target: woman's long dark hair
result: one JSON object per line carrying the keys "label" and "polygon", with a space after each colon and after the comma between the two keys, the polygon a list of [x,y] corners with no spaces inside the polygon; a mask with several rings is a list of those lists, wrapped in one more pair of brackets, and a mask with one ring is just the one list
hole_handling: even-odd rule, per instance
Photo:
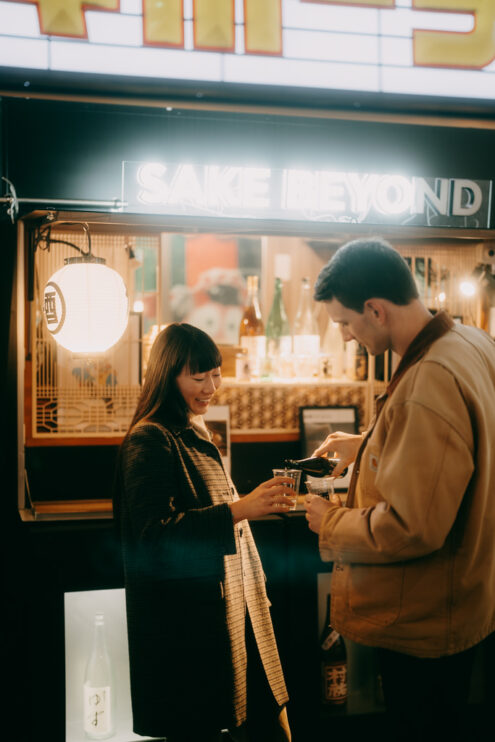
{"label": "woman's long dark hair", "polygon": [[159,333],[152,346],[143,387],[129,430],[140,421],[144,419],[155,419],[178,426],[187,425],[188,412],[186,404],[176,384],[176,379],[185,367],[191,374],[202,373],[221,366],[222,358],[219,350],[209,335],[200,329],[185,323],[172,323]]}

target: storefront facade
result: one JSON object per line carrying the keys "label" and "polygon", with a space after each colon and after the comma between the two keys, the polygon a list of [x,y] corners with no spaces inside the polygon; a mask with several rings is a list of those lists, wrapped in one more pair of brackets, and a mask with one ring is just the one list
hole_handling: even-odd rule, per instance
{"label": "storefront facade", "polygon": [[[380,0],[368,3],[255,2],[214,4],[202,17],[189,4],[171,3],[165,16],[154,3],[94,2],[57,15],[55,2],[40,2],[0,3],[1,131],[0,175],[4,178],[0,222],[4,254],[2,342],[7,438],[4,449],[7,594],[18,608],[6,620],[6,631],[16,636],[21,655],[8,651],[7,660],[33,711],[18,739],[53,733],[53,739],[64,739],[64,595],[103,589],[121,589],[122,575],[110,520],[78,517],[70,522],[21,522],[18,511],[30,511],[26,480],[36,500],[58,499],[107,498],[118,435],[67,435],[57,439],[33,427],[31,372],[37,335],[30,307],[37,288],[29,251],[37,228],[54,219],[89,222],[96,232],[164,235],[236,235],[236,239],[299,240],[292,249],[292,278],[299,277],[297,253],[315,269],[340,241],[377,232],[398,243],[424,243],[424,257],[433,245],[472,254],[471,268],[492,264],[495,241],[493,82],[493,51],[488,31],[495,19],[485,7],[466,14],[455,0],[436,4],[435,19],[427,2]],[[315,574],[326,570],[317,557],[314,540],[293,520],[257,525],[276,599],[274,619],[281,633],[282,652],[294,648],[283,626],[288,613],[293,625],[308,628],[316,621]],[[261,434],[259,425],[245,425],[232,447],[232,466],[247,488],[269,462],[299,450],[295,431],[284,438],[275,423]],[[297,639],[297,660],[287,659],[286,670],[294,689],[305,702],[318,688],[317,678],[302,691],[299,681],[306,646]],[[266,268],[271,283],[278,248],[269,246]],[[297,544],[279,561],[272,544]],[[44,688],[42,677],[52,655],[54,669]],[[312,606],[303,617],[297,606],[303,595]],[[22,702],[17,696],[12,702],[19,718]],[[247,460],[254,462],[250,478],[244,475]],[[34,631],[34,649],[22,643]],[[441,33],[443,45],[426,43]],[[44,718],[50,702],[55,721]],[[453,57],[464,69],[448,69]],[[166,75],[171,66],[181,74]]]}

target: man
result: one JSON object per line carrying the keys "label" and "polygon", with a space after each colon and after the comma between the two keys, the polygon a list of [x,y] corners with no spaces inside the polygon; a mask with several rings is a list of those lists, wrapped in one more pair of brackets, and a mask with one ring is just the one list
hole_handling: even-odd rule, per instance
{"label": "man", "polygon": [[403,258],[386,241],[360,239],[344,245],[321,271],[315,286],[315,300],[325,302],[332,321],[339,323],[344,341],[358,340],[375,356],[391,348],[401,359],[385,394],[378,400],[375,419],[363,437],[334,432],[315,452],[316,456],[330,452],[342,460],[334,475],[355,460],[346,506],[309,494],[306,501],[308,526],[318,534],[322,559],[335,562],[332,577],[332,624],[345,638],[377,648],[386,704],[395,729],[393,740],[474,739],[462,727],[476,646],[495,629],[495,344],[484,331],[454,323],[444,312],[432,316],[420,300],[412,274]]}

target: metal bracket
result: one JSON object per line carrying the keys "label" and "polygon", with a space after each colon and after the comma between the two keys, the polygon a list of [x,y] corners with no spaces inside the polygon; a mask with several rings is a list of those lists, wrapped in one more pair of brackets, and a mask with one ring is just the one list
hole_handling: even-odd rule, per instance
{"label": "metal bracket", "polygon": [[46,209],[50,206],[65,207],[105,207],[115,212],[122,212],[128,203],[116,198],[110,201],[85,200],[69,199],[53,199],[19,198],[12,182],[2,175],[1,179],[7,183],[9,187],[9,194],[0,198],[0,204],[4,203],[8,205],[7,212],[13,224],[18,215],[20,203],[35,204],[42,208],[42,203]]}
{"label": "metal bracket", "polygon": [[12,182],[6,178],[7,177],[2,176],[2,180],[6,182],[9,187],[9,195],[0,199],[0,202],[4,202],[8,203],[7,213],[10,217],[12,223],[14,223],[19,211],[19,201],[16,192],[15,188]]}

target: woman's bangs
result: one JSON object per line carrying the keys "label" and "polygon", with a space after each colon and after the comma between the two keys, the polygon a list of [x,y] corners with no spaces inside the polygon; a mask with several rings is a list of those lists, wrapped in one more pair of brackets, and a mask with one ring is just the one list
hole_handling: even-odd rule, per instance
{"label": "woman's bangs", "polygon": [[210,338],[208,336],[204,337],[198,337],[191,348],[188,363],[189,374],[203,373],[211,370],[220,367],[222,363],[222,357],[220,351]]}

